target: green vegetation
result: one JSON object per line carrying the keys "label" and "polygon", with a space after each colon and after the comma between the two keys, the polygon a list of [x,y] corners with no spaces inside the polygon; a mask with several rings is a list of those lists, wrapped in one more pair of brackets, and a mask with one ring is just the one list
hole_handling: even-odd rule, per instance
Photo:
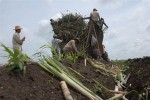
{"label": "green vegetation", "polygon": [[8,61],[8,65],[9,65],[11,66],[7,68],[8,73],[10,71],[16,72],[20,72],[20,70],[23,74],[24,76],[26,72],[26,68],[25,61],[26,61],[30,58],[25,54],[21,53],[18,49],[15,49],[14,52],[9,49],[8,47],[1,43],[0,42],[0,46],[3,47],[5,52],[7,52],[8,56],[7,56],[9,60]]}
{"label": "green vegetation", "polygon": [[72,52],[66,55],[60,54],[57,53],[53,47],[49,44],[48,45],[44,45],[40,47],[41,51],[35,54],[36,55],[40,56],[41,58],[42,52],[44,49],[49,49],[52,53],[53,51],[53,58],[57,59],[59,61],[70,60],[68,61],[76,62],[77,59],[82,58],[85,56],[85,50],[80,51],[77,53],[72,53]]}
{"label": "green vegetation", "polygon": [[51,58],[48,58],[44,56],[42,56],[43,58],[39,60],[38,64],[44,69],[48,72],[54,75],[55,76],[60,78],[66,82],[75,89],[80,92],[84,95],[88,97],[89,99],[94,100],[102,100],[100,97],[95,94],[90,90],[87,88],[76,78],[74,76],[71,72],[70,74],[70,71],[66,69],[66,67],[62,65],[59,61]]}
{"label": "green vegetation", "polygon": [[83,58],[85,55],[85,51],[80,51],[77,53],[72,53],[72,52],[65,56],[64,55],[64,60],[68,60],[74,62],[76,62],[79,58]]}
{"label": "green vegetation", "polygon": [[44,45],[40,47],[41,51],[38,53],[35,54],[38,55],[41,57],[42,53],[44,49],[49,49],[51,53],[52,52],[53,53],[53,57],[58,60],[61,61],[62,61],[63,57],[63,55],[62,54],[58,54],[55,50],[51,45],[52,44],[47,44],[49,45]]}
{"label": "green vegetation", "polygon": [[127,69],[128,69],[128,65],[129,65],[127,62],[127,60],[113,60],[112,63],[113,64],[118,66],[119,68],[120,69],[124,71]]}
{"label": "green vegetation", "polygon": [[79,37],[83,39],[85,39],[86,35],[85,33],[86,33],[84,29],[85,29],[86,24],[82,18],[83,18],[82,15],[75,13],[76,14],[71,13],[67,14],[62,14],[62,18],[54,21],[53,19],[51,22],[55,35],[56,33],[64,42],[68,42],[68,41],[77,37]]}
{"label": "green vegetation", "polygon": [[[62,18],[60,18],[57,20],[51,20],[51,24],[53,28],[54,33],[62,40],[63,40],[63,44],[60,45],[60,47],[64,47],[65,44],[69,42],[67,41],[73,40],[71,39],[79,38],[80,40],[80,42],[78,46],[78,50],[85,50],[86,46],[86,41],[85,43],[88,33],[88,25],[83,19],[82,15],[81,15],[77,13],[73,14],[74,13],[69,13],[67,14],[62,14]],[[73,56],[72,54],[71,56]]]}

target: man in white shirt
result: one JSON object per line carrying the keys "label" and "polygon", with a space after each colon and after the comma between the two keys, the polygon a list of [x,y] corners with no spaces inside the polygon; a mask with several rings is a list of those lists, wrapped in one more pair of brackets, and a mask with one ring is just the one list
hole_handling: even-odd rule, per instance
{"label": "man in white shirt", "polygon": [[[63,40],[58,39],[58,37],[55,33],[53,36],[52,42],[52,46],[57,53],[58,54],[60,54],[61,53],[59,45],[62,41]],[[53,56],[54,56],[54,52],[52,51]]]}
{"label": "man in white shirt", "polygon": [[99,13],[98,14],[97,9],[94,8],[92,12],[90,14],[91,20],[94,21],[100,28],[101,21]]}
{"label": "man in white shirt", "polygon": [[102,46],[103,41],[103,37],[102,24],[103,26],[99,13],[97,12],[97,8],[96,10],[94,7],[93,12],[90,13],[91,21],[91,23],[90,23],[92,27],[91,26],[90,31],[94,34],[96,39],[97,39],[97,44],[99,52],[101,53],[100,49]]}
{"label": "man in white shirt", "polygon": [[15,30],[14,28],[15,32],[13,35],[12,42],[13,46],[13,50],[18,49],[20,51],[22,51],[22,45],[25,40],[25,38],[24,36],[21,40],[20,37],[20,33],[22,29],[20,26],[15,26]]}

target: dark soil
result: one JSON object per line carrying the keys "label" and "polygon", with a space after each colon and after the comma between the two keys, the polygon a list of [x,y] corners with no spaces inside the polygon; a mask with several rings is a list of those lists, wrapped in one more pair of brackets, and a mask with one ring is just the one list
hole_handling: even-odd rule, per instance
{"label": "dark soil", "polygon": [[[1,68],[0,69],[0,100],[65,100],[60,86],[60,79],[56,78],[52,75],[49,74],[42,69],[35,63],[29,63],[31,64],[27,64],[27,71],[24,77],[21,73],[6,73],[6,66],[4,66]],[[80,76],[76,76],[83,82],[84,85],[95,92],[103,98],[107,98],[112,96],[113,94],[108,93],[102,94],[101,95],[98,91],[97,92],[93,83],[93,79],[94,79],[100,82],[108,88],[110,89],[114,89],[115,82],[114,81],[112,77],[108,77],[104,75],[99,72],[94,71],[94,70],[88,62],[86,67],[85,65],[84,67],[83,58],[75,63],[64,61],[63,64],[68,67],[70,67],[79,72],[85,77],[88,79],[86,80]],[[76,100],[87,100],[89,99],[74,89],[72,87],[68,86],[69,89],[73,98],[76,98]],[[89,80],[91,81],[86,81]]]}
{"label": "dark soil", "polygon": [[0,70],[0,100],[62,100],[64,99],[63,96],[61,91],[60,90],[59,81],[55,79],[52,78],[54,77],[50,75],[46,72],[41,70],[39,66],[37,64],[33,63],[27,66],[27,71],[25,76],[21,76],[23,75],[19,73],[13,74],[15,73],[9,73],[9,74],[5,72],[5,68]]}
{"label": "dark soil", "polygon": [[[7,73],[6,68],[10,66],[2,66],[2,68],[0,68],[0,100],[65,100],[60,85],[60,79],[53,76],[53,75],[49,74],[42,69],[35,63],[32,62],[27,64],[27,71],[24,77],[21,73],[11,73],[13,72]],[[130,76],[125,86],[127,87],[126,90],[127,92],[134,90],[138,92],[133,92],[129,93],[126,97],[130,100],[138,100],[138,94],[143,94],[150,84],[150,57],[146,57],[144,58],[131,59],[127,60],[127,62],[129,64],[129,68],[125,73],[127,76],[130,72]],[[67,61],[63,61],[62,64],[73,69],[78,72],[85,77],[87,78],[85,79],[80,76],[76,75],[86,87],[93,91],[98,95],[105,100],[106,99],[113,96],[114,94],[103,91],[103,95],[102,92],[98,91],[93,80],[93,79],[97,81],[106,87],[111,90],[114,90],[115,82],[113,77],[107,76],[98,71],[96,71],[88,62],[86,67],[85,65],[84,67],[84,61],[85,60],[81,59],[74,63]],[[68,85],[68,87],[70,91],[72,96],[77,100],[87,100],[89,99]],[[143,96],[143,100],[150,99],[150,97],[146,97]],[[149,90],[148,95],[150,96],[150,92]],[[107,65],[109,63],[103,62]]]}
{"label": "dark soil", "polygon": [[[139,94],[141,94],[143,98],[142,99],[146,100],[150,100],[150,87],[149,89],[150,85],[150,57],[143,57],[145,58],[141,58],[131,59],[127,60],[128,65],[129,63],[129,68],[126,72],[126,76],[128,74],[130,74],[130,77],[128,79],[127,84],[126,82],[127,91],[130,91],[135,90],[132,92],[128,95],[126,96],[131,100],[137,100],[139,97],[140,99]],[[148,95],[146,95],[146,90],[148,93]]]}

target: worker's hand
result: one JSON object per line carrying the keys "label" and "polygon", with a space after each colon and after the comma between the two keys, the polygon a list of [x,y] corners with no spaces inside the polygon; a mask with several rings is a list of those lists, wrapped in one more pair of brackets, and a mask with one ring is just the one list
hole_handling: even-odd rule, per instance
{"label": "worker's hand", "polygon": [[105,27],[108,28],[108,26]]}
{"label": "worker's hand", "polygon": [[25,41],[25,37],[24,38],[23,36],[22,41]]}

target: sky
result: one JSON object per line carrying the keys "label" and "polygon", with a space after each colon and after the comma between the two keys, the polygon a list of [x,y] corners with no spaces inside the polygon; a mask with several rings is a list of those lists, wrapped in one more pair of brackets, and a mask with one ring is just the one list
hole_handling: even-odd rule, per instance
{"label": "sky", "polygon": [[[53,34],[52,28],[49,21],[51,18],[55,20],[61,18],[61,14],[76,13],[80,14],[84,17],[88,17],[93,9],[93,7],[97,9],[101,17],[105,18],[105,21],[109,27],[107,31],[104,34],[104,40],[103,44],[107,47],[105,48],[108,53],[110,59],[115,60],[127,59],[132,58],[137,58],[145,56],[150,56],[150,12],[149,14],[150,8],[150,0],[0,0],[0,42],[4,44],[12,49],[12,37],[14,33],[14,27],[19,24],[23,29],[21,33],[21,37],[25,36],[26,39],[23,45],[23,52],[30,56],[30,57],[34,59],[33,53],[34,54],[39,51],[39,49],[42,45],[50,43],[52,39]],[[1,63],[5,63],[4,59],[2,56],[7,55],[0,46],[0,64]],[[46,53],[51,54],[49,50],[46,51]]]}

